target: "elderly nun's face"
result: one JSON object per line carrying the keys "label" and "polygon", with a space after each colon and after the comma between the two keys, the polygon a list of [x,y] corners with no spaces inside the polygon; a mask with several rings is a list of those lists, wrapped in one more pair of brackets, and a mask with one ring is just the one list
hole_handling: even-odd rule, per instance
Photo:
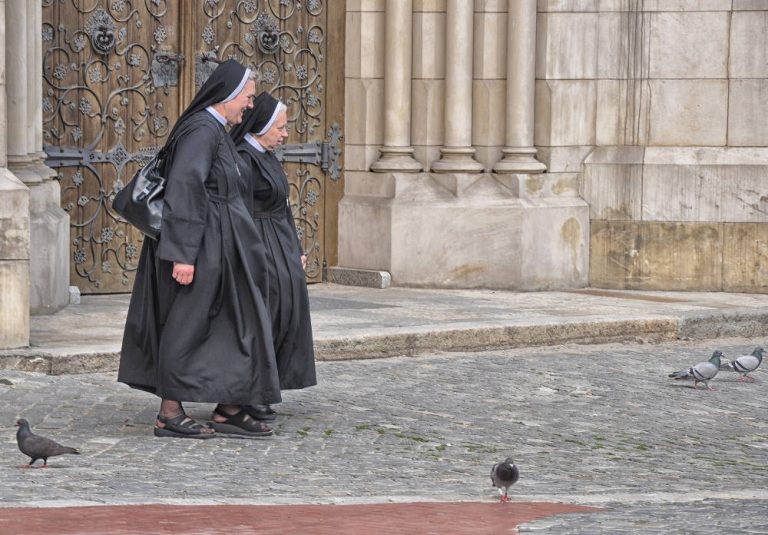
{"label": "elderly nun's face", "polygon": [[245,85],[242,91],[232,100],[223,104],[224,116],[228,123],[232,125],[239,124],[242,120],[244,111],[253,107],[253,99],[255,95],[256,87],[256,83],[252,80],[248,80]]}
{"label": "elderly nun's face", "polygon": [[284,139],[288,137],[287,126],[287,111],[281,111],[269,130],[263,136],[257,136],[257,139],[262,146],[268,150],[273,150],[282,143]]}

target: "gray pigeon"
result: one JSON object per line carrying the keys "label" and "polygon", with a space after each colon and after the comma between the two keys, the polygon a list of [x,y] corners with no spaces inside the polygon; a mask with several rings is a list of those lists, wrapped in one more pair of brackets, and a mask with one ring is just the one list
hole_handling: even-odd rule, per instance
{"label": "gray pigeon", "polygon": [[518,481],[519,477],[519,470],[511,457],[507,457],[504,461],[494,464],[491,470],[491,481],[493,486],[498,488],[501,502],[509,502],[508,491],[509,487]]}
{"label": "gray pigeon", "polygon": [[702,382],[709,391],[715,388],[709,387],[708,382],[714,378],[718,373],[723,355],[721,351],[714,351],[709,360],[705,362],[701,362],[692,367],[671,373],[669,377],[679,380],[694,380],[694,389],[697,388],[698,383]]}
{"label": "gray pigeon", "polygon": [[19,428],[17,432],[17,441],[20,451],[31,458],[29,464],[21,466],[25,468],[30,468],[39,459],[43,459],[44,463],[43,468],[47,467],[47,459],[50,457],[65,454],[80,454],[75,448],[63,446],[50,439],[33,434],[30,428],[29,422],[25,419],[18,419],[15,425]]}
{"label": "gray pigeon", "polygon": [[755,371],[760,365],[762,361],[764,350],[762,347],[758,347],[749,355],[742,355],[735,359],[720,365],[719,369],[722,371],[734,371],[740,373],[739,381],[754,381],[754,377],[748,377],[748,373]]}

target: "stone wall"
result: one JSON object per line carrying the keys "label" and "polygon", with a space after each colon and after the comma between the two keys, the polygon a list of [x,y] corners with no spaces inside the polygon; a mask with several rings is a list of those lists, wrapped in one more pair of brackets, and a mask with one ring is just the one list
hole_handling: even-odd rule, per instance
{"label": "stone wall", "polygon": [[[556,175],[540,174],[546,167],[535,159],[533,114],[536,1],[520,0],[509,13],[507,1],[421,0],[405,1],[361,0],[347,3],[345,159],[345,194],[339,205],[339,267],[389,271],[394,285],[473,288],[480,287],[532,290],[579,287],[587,284],[588,207],[578,194],[577,172]],[[411,95],[400,95],[397,107],[387,100],[387,88],[394,92],[405,82]],[[405,42],[411,50],[406,59],[392,66],[390,54],[401,54]],[[410,100],[404,111],[401,100]],[[408,80],[397,79],[407,72]]]}
{"label": "stone wall", "polygon": [[768,3],[764,0],[567,1],[538,0],[536,143],[550,173],[581,172],[581,194],[590,206],[590,285],[616,288],[768,292],[768,108]]}

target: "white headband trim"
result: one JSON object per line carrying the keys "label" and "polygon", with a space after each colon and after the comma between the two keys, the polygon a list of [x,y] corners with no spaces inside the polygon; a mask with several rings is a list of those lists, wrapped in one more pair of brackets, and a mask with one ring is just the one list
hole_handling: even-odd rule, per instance
{"label": "white headband trim", "polygon": [[272,126],[276,120],[279,113],[288,108],[279,100],[275,109],[270,119],[267,123],[262,129],[262,130],[257,133],[256,132],[256,136],[261,136],[267,133]]}
{"label": "white headband trim", "polygon": [[245,73],[242,79],[239,84],[229,96],[221,102],[224,103],[229,102],[239,95],[239,94],[243,89],[247,82],[251,74],[252,70],[246,67]]}

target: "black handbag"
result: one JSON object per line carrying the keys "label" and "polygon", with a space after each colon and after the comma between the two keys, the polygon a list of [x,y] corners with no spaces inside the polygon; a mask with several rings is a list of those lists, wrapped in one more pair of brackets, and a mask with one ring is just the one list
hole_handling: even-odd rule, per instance
{"label": "black handbag", "polygon": [[166,158],[170,143],[153,156],[149,162],[139,169],[125,187],[116,193],[112,203],[113,209],[128,222],[150,238],[158,240],[162,224],[162,216],[166,179],[164,175]]}

